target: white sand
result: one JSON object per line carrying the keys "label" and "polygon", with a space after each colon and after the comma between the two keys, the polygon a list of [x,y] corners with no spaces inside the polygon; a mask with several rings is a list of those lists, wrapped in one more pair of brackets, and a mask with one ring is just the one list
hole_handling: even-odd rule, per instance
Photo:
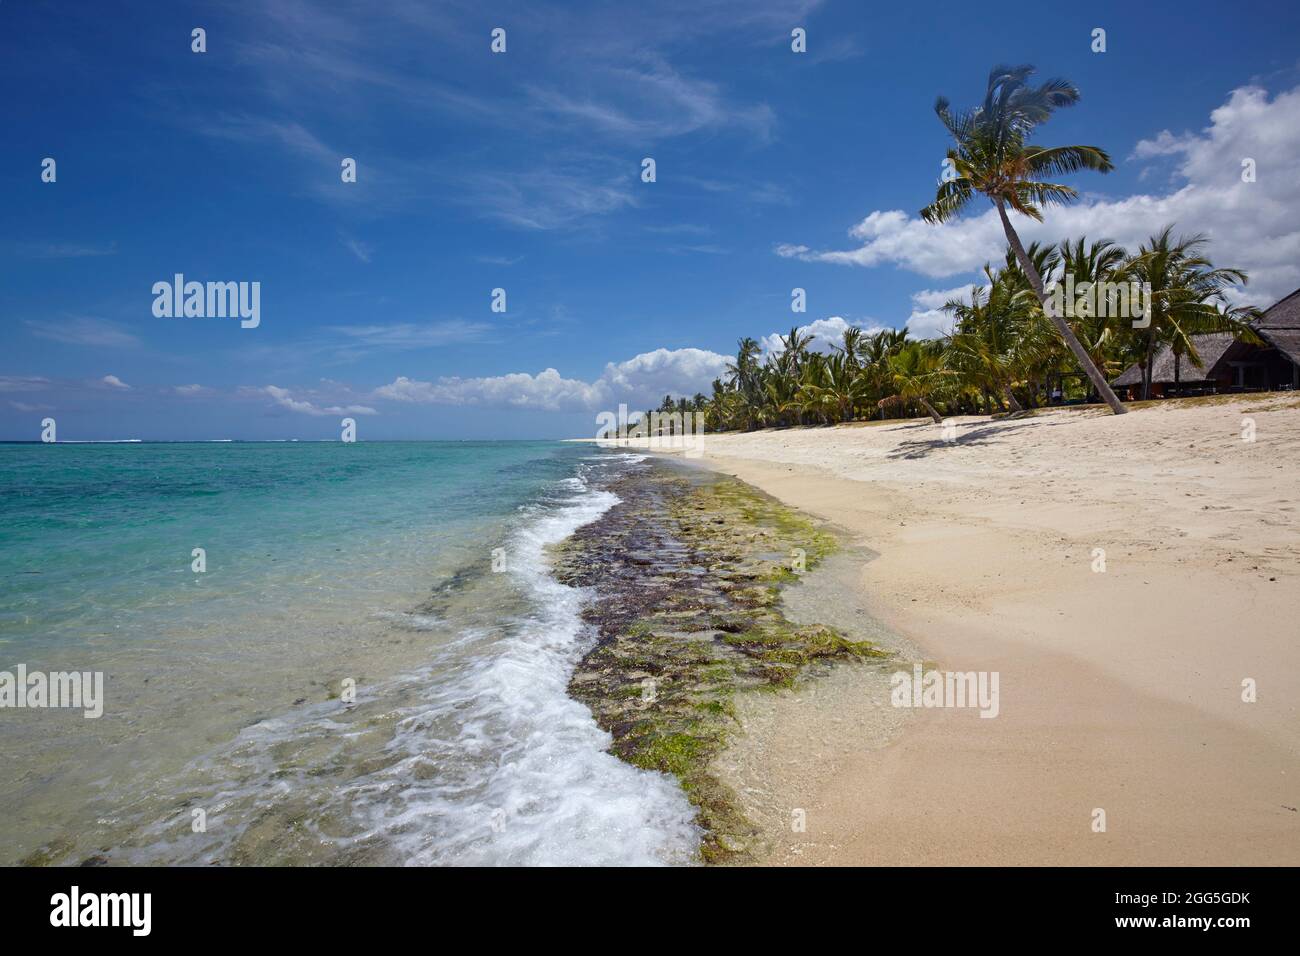
{"label": "white sand", "polygon": [[[880,680],[861,680],[861,694],[846,693],[840,676],[828,693],[806,689],[745,706],[747,732],[721,763],[740,792],[764,796],[771,862],[826,864],[1300,864],[1300,455],[1300,398],[1266,396],[1213,404],[1148,406],[1118,418],[1092,410],[1057,410],[1014,421],[960,418],[951,443],[928,420],[708,437],[702,464],[739,477],[797,507],[832,520],[882,556],[862,569],[857,600],[942,669],[999,672],[1001,713],[983,720],[972,710],[914,710],[892,742],[877,735]],[[793,832],[789,820],[794,809],[806,811],[807,832]],[[1242,680],[1257,681],[1258,701],[1242,702]],[[1092,831],[1096,808],[1106,812],[1106,833]],[[1095,548],[1105,549],[1105,573],[1093,572]],[[1247,417],[1255,424],[1255,441],[1241,439]]]}

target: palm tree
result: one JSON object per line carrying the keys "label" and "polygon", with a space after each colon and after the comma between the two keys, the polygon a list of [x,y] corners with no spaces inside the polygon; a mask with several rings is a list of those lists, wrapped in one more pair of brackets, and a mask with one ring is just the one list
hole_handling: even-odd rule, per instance
{"label": "palm tree", "polygon": [[1077,192],[1068,186],[1038,180],[1039,176],[1064,174],[1088,168],[1106,173],[1114,168],[1106,152],[1097,147],[1076,145],[1045,148],[1026,144],[1035,127],[1049,119],[1054,110],[1078,102],[1079,91],[1065,79],[1053,79],[1035,88],[1026,82],[1035,68],[997,66],[990,72],[984,103],[975,109],[954,114],[947,99],[939,97],[934,109],[957,144],[947,152],[954,175],[939,185],[935,202],[920,212],[925,221],[938,224],[955,216],[978,192],[988,196],[998,211],[1005,235],[1044,310],[1097,391],[1117,415],[1127,411],[1079,341],[1063,316],[1055,315],[1048,306],[1043,281],[1009,219],[1006,207],[1041,222],[1040,206],[1067,203],[1077,198]]}
{"label": "palm tree", "polygon": [[803,362],[813,338],[812,333],[801,333],[798,327],[792,327],[788,336],[780,336],[782,350],[775,361],[775,367],[794,378],[798,378]]}
{"label": "palm tree", "polygon": [[729,377],[729,383],[740,392],[745,393],[752,391],[756,371],[758,367],[758,357],[761,351],[758,341],[748,336],[738,340],[738,348],[736,362],[727,364],[727,370]]}
{"label": "palm tree", "polygon": [[969,303],[959,299],[950,300],[943,308],[956,318],[954,333],[948,339],[944,353],[944,366],[969,383],[1004,397],[1013,413],[1023,410],[1012,389],[1027,377],[1027,372],[1041,357],[1045,350],[1039,312],[1033,305],[1033,294],[1030,289],[1021,287],[1015,274],[1004,271],[995,272],[986,264],[985,268],[986,286],[972,286]]}
{"label": "palm tree", "polygon": [[941,424],[943,419],[930,400],[950,381],[950,373],[940,367],[940,358],[943,344],[936,340],[932,341],[910,342],[890,356],[888,363],[890,383],[895,390],[895,394],[878,400],[880,405],[914,400],[920,403],[936,424]]}
{"label": "palm tree", "polygon": [[1159,343],[1169,343],[1175,355],[1176,373],[1181,373],[1181,355],[1187,354],[1200,363],[1190,336],[1214,332],[1231,332],[1250,341],[1259,341],[1245,322],[1258,313],[1250,309],[1229,309],[1224,307],[1226,290],[1236,284],[1247,284],[1247,275],[1241,269],[1215,267],[1200,251],[1208,239],[1200,234],[1172,239],[1172,224],[1150,239],[1126,265],[1123,274],[1146,285],[1150,291],[1148,323],[1141,336],[1142,399],[1149,398],[1153,359]]}
{"label": "palm tree", "polygon": [[799,399],[797,381],[791,377],[778,371],[764,377],[764,383],[767,402],[770,406],[778,424],[788,424],[788,416],[793,414],[796,424],[802,425],[802,416],[803,406]]}
{"label": "palm tree", "polygon": [[[859,348],[859,359],[862,370],[859,375],[865,380],[861,390],[864,402],[882,398],[892,390],[892,374],[889,369],[889,359],[909,343],[908,331],[905,327],[900,329],[884,329],[865,338]],[[882,418],[885,410],[881,407]]]}
{"label": "palm tree", "polygon": [[[1076,302],[1064,303],[1068,315],[1074,318],[1073,326],[1090,357],[1108,380],[1132,363],[1124,361],[1126,353],[1121,347],[1126,330],[1107,318],[1116,314],[1116,303],[1109,297],[1103,310],[1098,291],[1106,283],[1121,284],[1128,255],[1124,248],[1105,238],[1089,243],[1085,236],[1072,241],[1064,241],[1058,246],[1063,274],[1072,275],[1076,292]],[[1078,291],[1087,288],[1084,283],[1091,284],[1087,292]]]}
{"label": "palm tree", "polygon": [[838,351],[827,358],[817,357],[818,361],[811,363],[810,373],[798,393],[804,407],[818,413],[826,423],[849,421],[855,407],[861,403],[869,381],[859,373],[855,359],[851,359],[847,352]]}
{"label": "palm tree", "polygon": [[[1254,307],[1233,307],[1224,309],[1216,314],[1196,323],[1202,331],[1219,332],[1230,332],[1243,341],[1257,345],[1264,344],[1248,323],[1261,315],[1260,310]],[[1195,346],[1194,336],[1186,321],[1174,326],[1172,338],[1169,342],[1174,359],[1174,390],[1178,391],[1181,380],[1181,361],[1185,353],[1197,368],[1203,368],[1204,364]]]}
{"label": "palm tree", "polygon": [[832,349],[843,356],[847,365],[854,370],[860,369],[859,354],[863,345],[863,330],[859,327],[851,326],[842,331],[842,345],[833,345]]}

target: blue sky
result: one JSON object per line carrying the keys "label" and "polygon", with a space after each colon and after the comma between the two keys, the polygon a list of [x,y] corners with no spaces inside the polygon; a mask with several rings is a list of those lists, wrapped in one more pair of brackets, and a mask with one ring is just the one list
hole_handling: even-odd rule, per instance
{"label": "blue sky", "polygon": [[[946,141],[931,108],[938,93],[970,105],[994,62],[1030,63],[1079,85],[1083,101],[1042,128],[1041,142],[1090,142],[1110,150],[1118,170],[1073,178],[1085,201],[1048,219],[1042,239],[1085,231],[1133,243],[1168,221],[1211,235],[1215,261],[1251,270],[1250,299],[1265,305],[1299,285],[1300,11],[1288,3],[1108,3],[973,16],[969,4],[877,5],[844,2],[584,3],[75,3],[14,0],[0,5],[0,67],[6,93],[0,300],[0,439],[37,439],[42,417],[55,417],[61,439],[337,438],[344,414],[359,420],[359,438],[557,437],[595,434],[595,414],[626,400],[641,408],[665,392],[705,391],[740,335],[763,337],[800,323],[831,334],[846,323],[940,331],[942,297],[972,282],[982,261],[1001,256],[1001,238],[982,206],[954,226],[924,227],[915,212],[932,198]],[[151,287],[178,272],[193,280],[261,282],[261,325],[248,330],[229,318],[156,318]],[[1258,182],[1240,184],[1240,156],[1258,160]],[[807,289],[808,313],[791,314],[791,288]],[[806,28],[808,53],[791,52],[790,30]],[[341,182],[342,158],[356,158],[358,182]],[[207,53],[191,53],[192,28],[206,29]],[[506,53],[489,51],[492,28],[506,29]],[[657,182],[640,181],[642,158],[655,158]],[[57,160],[57,182],[41,182],[43,158]],[[490,311],[492,289],[506,289],[506,313]],[[1106,29],[1106,53],[1091,52],[1093,28]]]}

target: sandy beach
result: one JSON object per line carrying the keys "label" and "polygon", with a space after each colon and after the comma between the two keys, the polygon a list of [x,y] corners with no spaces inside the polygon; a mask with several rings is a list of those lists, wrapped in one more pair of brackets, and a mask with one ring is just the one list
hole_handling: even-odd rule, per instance
{"label": "sandy beach", "polygon": [[[805,865],[904,864],[1231,865],[1300,863],[1300,569],[1300,411],[1293,395],[1140,406],[1121,418],[1086,409],[1049,410],[1018,419],[956,418],[947,436],[927,419],[710,436],[701,464],[739,478],[833,525],[879,556],[857,567],[855,602],[937,668],[1000,674],[1000,711],[986,720],[973,709],[910,709],[902,726],[882,733],[880,675],[849,664],[799,690],[748,700],[740,715],[744,729],[721,763],[732,784],[749,802],[770,846],[765,863]],[[1246,680],[1255,681],[1257,700],[1242,700]],[[802,833],[789,822],[798,809],[807,823]],[[1105,812],[1105,831],[1096,832],[1097,809]]]}

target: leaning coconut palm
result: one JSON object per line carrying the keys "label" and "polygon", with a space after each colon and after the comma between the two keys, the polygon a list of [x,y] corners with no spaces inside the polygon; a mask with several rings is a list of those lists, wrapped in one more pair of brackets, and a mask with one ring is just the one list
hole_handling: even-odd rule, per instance
{"label": "leaning coconut palm", "polygon": [[1065,185],[1041,181],[1038,177],[1091,169],[1106,173],[1114,168],[1106,152],[1097,147],[1076,145],[1045,148],[1026,143],[1036,126],[1048,120],[1055,109],[1076,104],[1080,93],[1070,82],[1056,78],[1036,87],[1027,83],[1035,68],[996,66],[989,75],[985,101],[973,110],[953,113],[946,98],[936,100],[935,111],[957,144],[947,154],[952,176],[939,184],[935,202],[920,212],[926,222],[939,223],[952,218],[979,192],[988,197],[997,209],[1005,235],[1044,310],[1097,391],[1117,415],[1127,411],[1075,335],[1068,322],[1049,307],[1041,276],[1030,259],[1008,217],[1007,208],[1042,222],[1041,205],[1065,204],[1077,198],[1077,191]]}

